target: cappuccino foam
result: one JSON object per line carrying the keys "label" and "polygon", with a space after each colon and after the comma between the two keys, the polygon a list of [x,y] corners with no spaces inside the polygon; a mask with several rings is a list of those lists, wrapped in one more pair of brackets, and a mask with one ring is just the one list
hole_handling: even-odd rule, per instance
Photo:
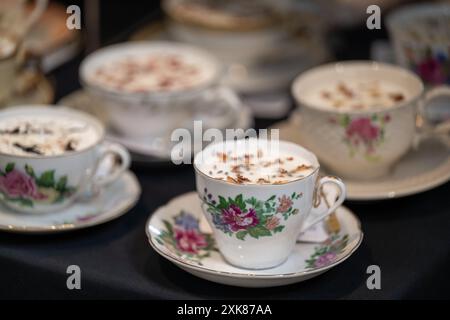
{"label": "cappuccino foam", "polygon": [[32,115],[34,116],[17,116],[8,118],[0,119],[0,152],[5,154],[25,156],[53,156],[85,149],[95,144],[98,140],[99,134],[92,125],[82,121],[63,116],[52,117],[46,116]]}
{"label": "cappuccino foam", "polygon": [[161,53],[141,54],[132,54],[110,61],[99,67],[95,71],[91,77],[91,81],[103,87],[130,93],[163,92],[171,92],[191,88],[202,84],[211,79],[212,75],[211,71],[204,67],[197,59],[193,59],[187,55],[159,52]]}
{"label": "cappuccino foam", "polygon": [[305,97],[310,104],[316,105],[331,110],[354,111],[367,111],[373,109],[387,109],[405,101],[407,97],[401,86],[384,81],[372,80],[343,80],[325,85],[319,86]]}
{"label": "cappuccino foam", "polygon": [[201,163],[196,163],[199,170],[212,178],[238,184],[282,184],[297,180],[310,175],[316,168],[313,164],[300,154],[284,151],[281,147],[276,150],[260,145],[251,145],[247,148],[240,145],[241,148],[234,148],[231,150],[220,150],[215,148],[205,149]]}

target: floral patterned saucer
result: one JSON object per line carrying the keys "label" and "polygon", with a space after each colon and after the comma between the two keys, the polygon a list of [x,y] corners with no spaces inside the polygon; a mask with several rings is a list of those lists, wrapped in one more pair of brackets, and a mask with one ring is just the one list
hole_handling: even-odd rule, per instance
{"label": "floral patterned saucer", "polygon": [[126,213],[137,201],[141,193],[141,189],[136,177],[131,171],[126,171],[121,177],[112,184],[105,188],[96,196],[85,201],[76,202],[69,207],[59,212],[44,214],[28,214],[18,213],[11,210],[0,204],[0,230],[9,232],[20,233],[51,233],[67,231],[89,227],[104,223],[117,218]]}
{"label": "floral patterned saucer", "polygon": [[336,214],[340,224],[340,231],[329,234],[327,240],[319,243],[304,242],[301,235],[294,251],[285,263],[274,268],[261,270],[251,270],[239,268],[228,264],[218,252],[211,230],[202,212],[200,205],[200,200],[196,192],[191,192],[177,197],[164,206],[156,210],[149,219],[146,225],[146,231],[150,244],[155,251],[184,270],[194,275],[207,280],[228,285],[247,287],[269,287],[285,285],[303,281],[319,275],[347,259],[359,246],[363,238],[360,223],[354,214],[344,207],[337,208]]}

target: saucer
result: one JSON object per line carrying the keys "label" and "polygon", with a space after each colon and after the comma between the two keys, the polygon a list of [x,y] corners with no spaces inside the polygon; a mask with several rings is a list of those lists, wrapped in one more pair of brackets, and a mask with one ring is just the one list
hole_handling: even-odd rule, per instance
{"label": "saucer", "polygon": [[33,215],[29,214],[17,213],[0,204],[0,230],[15,233],[54,233],[68,231],[85,228],[101,224],[117,218],[129,211],[136,203],[141,193],[141,189],[136,177],[131,171],[126,171],[120,178],[110,185],[102,190],[100,194],[84,202],[77,202],[65,209],[59,212],[46,214],[37,214]]}
{"label": "saucer", "polygon": [[[450,149],[440,142],[436,140],[429,139],[422,142],[420,146],[417,150],[411,150],[396,163],[389,175],[368,181],[361,181],[346,179],[344,181],[347,188],[347,200],[377,200],[395,198],[411,195],[429,190],[438,186],[450,180]],[[279,129],[280,138],[297,143],[302,145],[302,138],[299,133],[299,116],[294,112],[289,120],[274,124],[271,128],[275,128]]]}
{"label": "saucer", "polygon": [[[299,241],[286,262],[279,266],[273,268],[261,270],[251,270],[239,268],[228,264],[219,253],[209,225],[203,215],[198,196],[196,192],[189,192],[175,198],[155,211],[146,223],[146,231],[150,244],[156,252],[182,269],[196,276],[210,281],[228,285],[244,287],[269,287],[280,286],[300,282],[317,276],[346,260],[361,244],[363,237],[359,221],[354,214],[345,207],[341,207],[336,210],[336,216],[340,223],[339,231],[328,235],[328,240],[320,243],[314,243]],[[183,219],[188,220],[195,229],[189,231],[188,241],[178,242],[174,236],[174,232],[181,234],[186,231],[177,225],[181,223]],[[192,241],[197,243],[188,243]]]}
{"label": "saucer", "polygon": [[[78,90],[61,99],[58,104],[84,111],[93,115],[99,119],[107,128],[107,133],[106,138],[111,141],[122,144],[129,149],[132,153],[133,160],[140,162],[144,162],[153,163],[170,161],[171,145],[166,144],[159,138],[139,138],[120,135],[111,128],[108,128],[108,115],[109,109],[95,101],[85,90]],[[243,105],[238,107],[239,113],[236,117],[237,122],[229,127],[240,128],[245,130],[253,126],[253,117],[249,108]]]}

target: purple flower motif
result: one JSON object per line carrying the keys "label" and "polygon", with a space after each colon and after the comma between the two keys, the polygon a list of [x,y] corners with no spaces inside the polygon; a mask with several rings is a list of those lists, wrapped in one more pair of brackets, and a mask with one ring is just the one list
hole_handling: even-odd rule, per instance
{"label": "purple flower motif", "polygon": [[217,214],[213,214],[215,215],[212,215],[214,226],[215,224],[216,228],[224,232],[225,233],[231,232],[228,224],[227,224],[223,221],[221,216]]}
{"label": "purple flower motif", "polygon": [[417,69],[418,74],[426,81],[433,84],[441,84],[445,82],[446,78],[443,69],[442,63],[438,59],[430,58],[425,60],[418,64]]}
{"label": "purple flower motif", "polygon": [[181,211],[180,215],[175,218],[175,224],[180,227],[186,230],[199,230],[199,226],[198,221],[193,215],[184,211]]}
{"label": "purple flower motif", "polygon": [[242,212],[242,210],[236,205],[233,204],[228,207],[228,209],[222,209],[222,218],[224,223],[228,224],[231,230],[234,231],[245,230],[251,227],[258,225],[259,221],[258,217],[256,215],[256,211],[252,208],[246,212]]}
{"label": "purple flower motif", "polygon": [[332,252],[328,252],[318,257],[314,263],[315,267],[324,267],[330,264],[334,261],[336,257],[336,253]]}

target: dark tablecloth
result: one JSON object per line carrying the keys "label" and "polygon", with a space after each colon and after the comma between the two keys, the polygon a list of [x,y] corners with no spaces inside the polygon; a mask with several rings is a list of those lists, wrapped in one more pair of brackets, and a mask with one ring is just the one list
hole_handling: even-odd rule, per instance
{"label": "dark tablecloth", "polygon": [[[245,289],[216,284],[195,277],[183,271],[161,257],[149,246],[144,230],[146,219],[157,208],[176,196],[195,189],[193,168],[186,166],[177,167],[173,166],[153,168],[134,165],[132,169],[139,178],[143,191],[140,201],[129,213],[114,221],[92,228],[63,234],[47,235],[21,235],[0,233],[0,298],[165,298],[169,299],[220,298],[303,299],[392,299],[415,298],[450,298],[450,278],[448,274],[450,267],[450,183],[423,193],[399,199],[371,202],[349,202],[344,203],[360,217],[365,237],[361,246],[351,258],[319,277],[300,283],[283,287],[260,289]],[[57,99],[78,88],[77,76],[78,58],[52,73],[56,87]],[[70,291],[66,287],[66,268],[70,265],[79,265],[82,273],[82,289]],[[366,268],[373,263],[381,267],[381,290],[368,290],[366,284],[367,277]],[[271,122],[257,120],[257,127],[265,127]]]}
{"label": "dark tablecloth", "polygon": [[[305,282],[283,287],[262,289],[243,289],[216,284],[195,277],[176,267],[153,251],[147,242],[144,227],[147,218],[155,209],[175,196],[194,189],[194,174],[189,166],[154,170],[141,168],[133,168],[142,185],[143,193],[138,205],[123,217],[109,223],[89,229],[62,234],[41,236],[0,234],[0,298],[178,298],[182,299],[203,298],[213,298],[316,299],[320,298],[339,299],[444,298],[449,298],[450,242],[450,183],[428,192],[396,200],[362,203],[348,202],[344,203],[355,212],[361,220],[365,238],[361,246],[351,258],[323,275]],[[82,272],[82,290],[69,291],[66,287],[66,267],[73,264],[79,265]],[[382,290],[368,290],[366,286],[366,267],[372,264],[380,265]]]}

